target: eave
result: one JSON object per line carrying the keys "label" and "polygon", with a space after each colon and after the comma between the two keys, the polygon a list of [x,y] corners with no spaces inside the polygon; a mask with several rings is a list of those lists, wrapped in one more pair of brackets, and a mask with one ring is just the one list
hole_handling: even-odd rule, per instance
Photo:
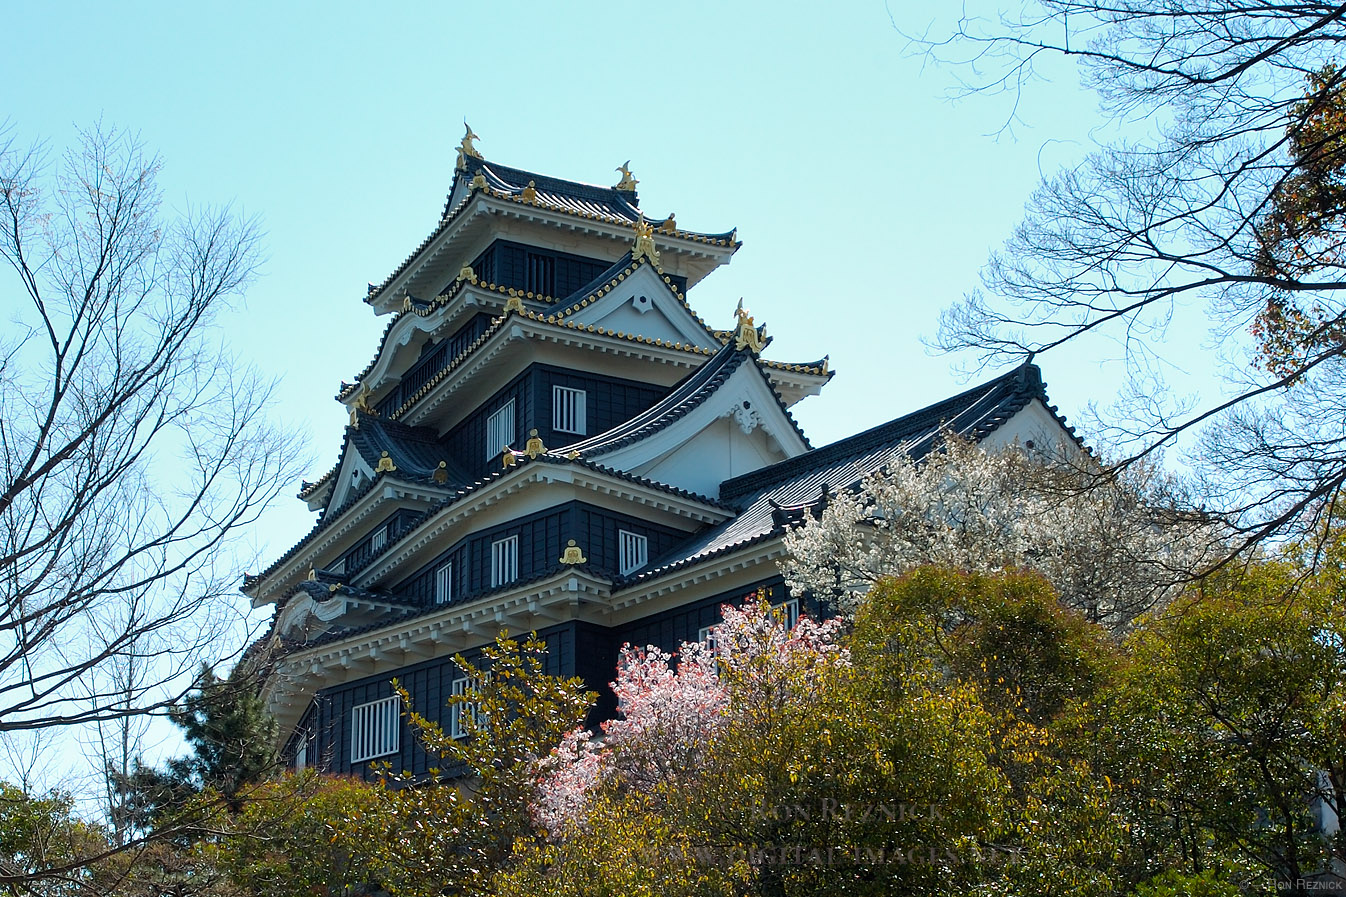
{"label": "eave", "polygon": [[[619,358],[658,362],[667,367],[666,385],[671,385],[702,364],[713,351],[679,343],[671,345],[661,340],[650,340],[593,326],[581,326],[526,310],[496,320],[479,339],[425,384],[418,393],[388,415],[392,419],[415,425],[426,425],[432,421],[443,433],[473,409],[467,406],[449,417],[437,418],[434,414],[463,388],[475,383],[484,370],[505,362],[504,353],[511,342],[526,340],[579,348]],[[519,357],[515,366],[521,372],[530,362],[529,358]]]}
{"label": "eave", "polygon": [[[515,465],[468,489],[439,509],[429,511],[424,519],[386,547],[380,555],[351,580],[366,587],[381,581],[431,545],[455,541],[472,530],[449,535],[466,526],[477,529],[481,517],[494,506],[539,487],[556,486],[613,499],[641,508],[649,515],[665,515],[697,526],[715,525],[729,518],[732,512],[711,499],[601,468],[578,459],[544,456],[533,461],[522,455]],[[556,506],[560,502],[542,502],[541,508]]]}
{"label": "eave", "polygon": [[[448,282],[473,256],[462,250],[492,216],[524,222],[534,222],[551,228],[598,237],[612,242],[617,255],[628,250],[634,241],[632,222],[620,218],[586,214],[527,201],[521,197],[484,188],[472,191],[431,233],[383,283],[372,290],[365,300],[381,315],[400,310],[405,295],[427,295],[439,292],[435,284]],[[732,235],[726,238],[675,230],[670,232],[656,231],[656,248],[670,257],[669,270],[687,278],[690,287],[717,267],[728,262],[740,244]]]}
{"label": "eave", "polygon": [[[452,494],[450,490],[421,483],[407,482],[385,472],[369,483],[361,493],[350,501],[349,507],[337,510],[316,523],[311,531],[260,574],[245,577],[241,591],[251,599],[253,608],[276,602],[282,592],[296,584],[312,569],[322,566],[318,561],[323,555],[345,550],[364,533],[358,527],[387,504],[396,502],[400,507],[428,506],[443,500]],[[347,538],[358,531],[355,539]]]}
{"label": "eave", "polygon": [[609,582],[584,570],[567,568],[543,578],[407,619],[400,619],[310,648],[298,647],[285,654],[263,684],[262,699],[279,723],[282,743],[303,715],[319,685],[325,688],[384,672],[391,673],[415,663],[447,657],[493,641],[501,631],[528,632],[573,618],[584,603],[606,603],[611,591]]}

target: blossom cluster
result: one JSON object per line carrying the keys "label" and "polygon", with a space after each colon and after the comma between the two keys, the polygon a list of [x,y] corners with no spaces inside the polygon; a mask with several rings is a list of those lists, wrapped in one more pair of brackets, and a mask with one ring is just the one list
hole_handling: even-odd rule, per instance
{"label": "blossom cluster", "polygon": [[829,668],[849,664],[849,654],[839,643],[841,620],[817,622],[803,615],[792,629],[786,627],[780,614],[759,597],[741,607],[722,606],[722,623],[714,629],[713,642],[685,642],[675,655],[655,647],[623,646],[612,688],[618,700],[618,717],[602,723],[600,736],[585,728],[569,732],[550,757],[540,763],[533,813],[539,825],[554,837],[581,820],[593,789],[602,782],[651,793],[658,783],[682,781],[701,765],[703,754],[721,728],[731,724],[767,692],[780,698],[799,697],[816,688]]}
{"label": "blossom cluster", "polygon": [[1115,631],[1124,631],[1139,614],[1166,603],[1218,548],[1212,532],[1195,517],[1177,512],[1163,494],[1164,485],[1152,471],[1135,465],[1120,476],[1104,476],[1100,469],[1086,470],[1030,454],[1015,445],[995,452],[950,437],[942,449],[916,462],[904,457],[865,479],[859,488],[836,493],[817,519],[808,520],[787,534],[786,582],[795,592],[809,592],[847,613],[875,581],[928,564],[977,573],[1028,569],[1042,574],[1057,589],[1063,603]]}

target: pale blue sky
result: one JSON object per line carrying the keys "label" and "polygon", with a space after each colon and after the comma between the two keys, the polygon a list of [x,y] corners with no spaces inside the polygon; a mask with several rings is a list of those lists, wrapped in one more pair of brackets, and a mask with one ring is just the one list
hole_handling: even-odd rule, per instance
{"label": "pale blue sky", "polygon": [[[655,218],[674,210],[682,226],[710,232],[737,227],[744,245],[730,265],[690,292],[690,301],[713,326],[727,326],[740,295],[776,340],[766,354],[790,362],[830,355],[838,375],[822,395],[797,406],[797,417],[819,445],[899,415],[961,388],[948,358],[929,356],[919,338],[933,333],[939,309],[973,286],[987,251],[1009,233],[1041,169],[1078,158],[1094,121],[1094,101],[1067,76],[1030,94],[1014,139],[993,136],[1007,112],[1004,96],[948,103],[949,76],[911,55],[882,1],[848,0],[833,3],[405,3],[378,10],[368,4],[15,4],[7,11],[1,111],[23,138],[46,137],[57,149],[94,119],[138,131],[166,160],[163,181],[170,204],[231,201],[263,221],[269,260],[244,309],[223,322],[232,348],[281,381],[273,411],[288,424],[311,435],[311,478],[334,463],[346,417],[331,396],[368,363],[384,325],[361,301],[367,281],[381,281],[435,224],[452,176],[455,149],[466,116],[487,159],[577,180],[614,183],[616,166],[630,158],[644,208]],[[1114,389],[1087,355],[1042,359],[1050,392],[1068,414]],[[257,532],[267,562],[305,533],[313,518],[289,497]],[[929,13],[892,2],[892,18],[914,31]]]}

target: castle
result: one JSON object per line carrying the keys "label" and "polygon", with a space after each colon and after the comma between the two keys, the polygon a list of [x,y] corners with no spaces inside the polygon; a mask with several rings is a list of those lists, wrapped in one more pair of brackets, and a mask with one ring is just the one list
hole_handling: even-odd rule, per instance
{"label": "castle", "polygon": [[370,286],[364,302],[388,321],[371,362],[336,395],[350,417],[336,465],[298,495],[320,516],[308,535],[242,587],[255,606],[276,606],[266,642],[276,653],[262,693],[279,722],[289,763],[360,776],[375,759],[418,774],[428,761],[406,732],[390,679],[406,686],[418,711],[462,734],[447,699],[468,686],[452,655],[471,655],[502,631],[535,632],[549,645],[549,673],[578,676],[604,692],[624,642],[675,650],[682,641],[706,638],[723,605],[760,590],[792,620],[801,600],[786,593],[778,568],[785,531],[840,490],[899,456],[920,457],[948,430],[991,444],[1061,441],[1067,431],[1047,400],[1039,371],[1032,363],[903,417],[824,447],[813,447],[788,410],[832,378],[827,358],[802,363],[768,360],[766,330],[740,305],[728,330],[711,327],[688,303],[688,293],[739,249],[736,233],[699,233],[643,211],[628,165],[611,188],[568,181],[486,161],[469,127],[460,147],[451,190],[437,226],[381,284]]}

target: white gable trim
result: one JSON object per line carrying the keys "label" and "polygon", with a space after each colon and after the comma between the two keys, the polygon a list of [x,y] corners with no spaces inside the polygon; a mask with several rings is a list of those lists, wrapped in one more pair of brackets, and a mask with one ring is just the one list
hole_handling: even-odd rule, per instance
{"label": "white gable trim", "polygon": [[[728,418],[736,429],[747,436],[760,427],[786,459],[807,452],[808,447],[789,420],[769,386],[750,361],[737,368],[725,383],[693,410],[650,436],[595,457],[602,465],[626,472],[649,468],[672,457],[722,418]],[[669,482],[672,486],[703,494],[708,491],[705,483]],[[737,477],[764,465],[731,473]]]}
{"label": "white gable trim", "polygon": [[577,324],[599,326],[653,339],[658,338],[670,342],[684,342],[701,348],[718,350],[720,345],[677,297],[652,266],[644,264],[601,297],[568,316],[564,319]]}
{"label": "white gable trim", "polygon": [[341,463],[335,476],[330,497],[325,507],[328,511],[340,507],[355,488],[374,478],[375,472],[365,461],[358,450],[348,444]]}
{"label": "white gable trim", "polygon": [[665,382],[671,385],[705,363],[709,356],[689,350],[650,344],[620,337],[594,333],[511,314],[510,318],[501,326],[461,364],[436,384],[397,420],[412,425],[434,424],[441,433],[450,429],[475,409],[475,402],[451,403],[449,414],[442,416],[436,413],[461,389],[468,388],[490,394],[498,387],[480,375],[492,366],[501,365],[504,371],[498,379],[501,387],[536,359],[531,351],[504,357],[509,344],[518,339],[567,347],[576,347],[619,358],[658,362],[664,366]]}
{"label": "white gable trim", "polygon": [[[452,335],[453,327],[466,312],[484,310],[482,300],[469,289],[464,289],[447,304],[433,309],[429,314],[423,315],[408,311],[395,321],[380,347],[378,357],[365,375],[359,382],[371,390],[370,402],[376,402],[385,397],[377,394],[386,387],[396,386],[404,372],[413,366],[419,359],[407,357],[401,350],[409,345],[419,333],[446,339]],[[357,389],[344,402],[348,409],[354,406],[360,395]]]}

